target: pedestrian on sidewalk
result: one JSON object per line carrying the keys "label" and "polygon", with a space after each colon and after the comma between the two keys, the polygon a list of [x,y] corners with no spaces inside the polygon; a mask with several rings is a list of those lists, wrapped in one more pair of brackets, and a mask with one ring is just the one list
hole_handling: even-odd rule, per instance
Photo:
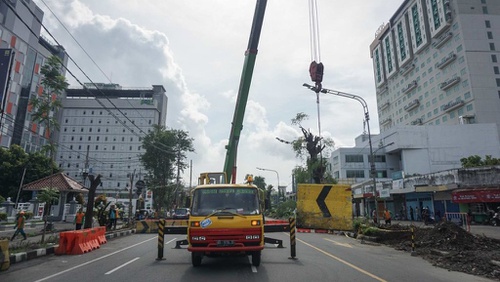
{"label": "pedestrian on sidewalk", "polygon": [[27,238],[27,237],[24,231],[25,221],[24,213],[25,215],[25,213],[22,209],[18,215],[16,221],[16,223],[14,227],[16,230],[13,235],[10,241],[13,241],[16,236],[20,233],[25,238],[22,240],[26,240]]}
{"label": "pedestrian on sidewalk", "polygon": [[372,216],[374,224],[377,224],[377,216],[376,209],[373,209],[372,212]]}
{"label": "pedestrian on sidewalk", "polygon": [[384,212],[384,217],[386,226],[387,225],[391,225],[391,221],[392,217],[390,211],[386,208]]}
{"label": "pedestrian on sidewalk", "polygon": [[84,213],[82,208],[81,207],[75,216],[75,220],[74,221],[76,226],[75,227],[76,230],[81,230],[83,225],[84,225],[85,219],[85,213]]}
{"label": "pedestrian on sidewalk", "polygon": [[116,231],[116,224],[117,214],[116,210],[115,205],[111,205],[109,213],[109,229],[115,229]]}
{"label": "pedestrian on sidewalk", "polygon": [[414,221],[414,211],[412,206],[410,206],[410,217],[411,221]]}

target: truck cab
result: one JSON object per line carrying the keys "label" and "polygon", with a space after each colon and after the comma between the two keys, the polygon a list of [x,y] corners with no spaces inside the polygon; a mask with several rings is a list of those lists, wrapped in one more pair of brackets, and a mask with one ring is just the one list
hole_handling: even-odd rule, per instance
{"label": "truck cab", "polygon": [[191,253],[193,266],[200,266],[203,256],[252,255],[252,263],[255,267],[260,265],[261,252],[264,247],[264,218],[261,203],[259,189],[250,182],[246,184],[203,184],[196,187],[192,192],[191,212],[188,223],[188,249]]}

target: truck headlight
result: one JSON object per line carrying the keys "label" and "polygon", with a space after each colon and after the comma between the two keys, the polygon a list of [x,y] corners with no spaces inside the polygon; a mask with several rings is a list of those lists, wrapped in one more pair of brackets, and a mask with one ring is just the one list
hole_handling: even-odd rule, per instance
{"label": "truck headlight", "polygon": [[251,222],[251,226],[260,226],[260,220],[252,220]]}

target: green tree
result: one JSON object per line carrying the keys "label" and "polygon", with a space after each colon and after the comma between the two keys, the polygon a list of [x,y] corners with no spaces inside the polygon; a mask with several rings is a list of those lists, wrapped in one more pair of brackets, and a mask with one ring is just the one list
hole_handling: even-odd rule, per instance
{"label": "green tree", "polygon": [[486,166],[500,165],[500,159],[496,158],[494,158],[490,155],[486,155],[484,161],[480,156],[476,155],[473,155],[466,158],[462,158],[460,159],[462,167],[465,168],[477,167]]}
{"label": "green tree", "polygon": [[49,141],[49,144],[44,146],[44,150],[54,159],[55,159],[56,146],[54,140],[54,131],[58,131],[60,127],[57,118],[57,113],[62,106],[60,98],[63,92],[68,86],[65,76],[61,74],[61,62],[58,56],[52,56],[47,58],[45,63],[41,69],[42,78],[40,83],[42,87],[42,92],[40,96],[35,96],[30,99],[30,104],[33,108],[32,117],[32,121],[44,126],[45,132],[42,132],[43,136],[47,137]]}
{"label": "green tree", "polygon": [[44,227],[42,231],[42,237],[41,242],[43,245],[45,238],[45,232],[46,234],[48,215],[50,214],[50,210],[52,205],[59,197],[59,192],[56,188],[52,188],[48,187],[50,188],[44,188],[38,195],[38,199],[41,202],[45,203],[43,221],[44,219]]}
{"label": "green tree", "polygon": [[[41,153],[37,152],[28,154],[19,145],[13,145],[8,148],[0,148],[0,193],[4,198],[11,197],[12,201],[15,201],[22,178],[23,171],[26,167],[26,172],[23,183],[26,184],[42,178],[51,175],[52,171],[58,172],[60,171],[55,162]],[[31,200],[31,192],[21,192],[19,200],[21,202]]]}
{"label": "green tree", "polygon": [[312,178],[312,183],[325,183],[327,179],[326,174],[327,159],[322,157],[322,152],[326,149],[334,148],[334,141],[330,138],[325,138],[312,134],[310,130],[306,130],[301,124],[303,121],[308,119],[308,115],[302,112],[296,115],[296,117],[291,120],[291,124],[299,127],[303,135],[295,140],[289,142],[279,139],[278,140],[285,143],[290,144],[297,157],[302,158],[300,159],[306,158],[306,166],[305,170],[301,170],[301,172],[307,171],[308,176],[303,183],[309,183]]}
{"label": "green tree", "polygon": [[141,161],[143,165],[148,172],[149,178],[147,182],[148,188],[154,190],[156,209],[159,210],[163,207],[171,208],[175,201],[181,200],[176,195],[183,189],[180,179],[180,174],[188,167],[187,156],[187,152],[194,152],[193,141],[185,131],[172,129],[167,129],[163,126],[155,125],[152,131],[143,139],[143,145],[145,152],[141,157]]}

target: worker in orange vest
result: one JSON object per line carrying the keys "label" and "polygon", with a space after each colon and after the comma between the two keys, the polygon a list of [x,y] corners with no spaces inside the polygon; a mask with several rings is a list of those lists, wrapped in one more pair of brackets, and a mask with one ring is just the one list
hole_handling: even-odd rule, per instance
{"label": "worker in orange vest", "polygon": [[25,222],[25,218],[24,216],[25,212],[22,210],[21,210],[17,217],[16,225],[14,227],[16,230],[11,239],[12,242],[17,235],[17,234],[21,233],[21,235],[25,238],[22,240],[26,240],[27,238],[27,237],[24,231]]}
{"label": "worker in orange vest", "polygon": [[85,214],[82,209],[81,207],[75,216],[75,220],[74,221],[76,225],[76,230],[80,230],[82,227],[85,221]]}
{"label": "worker in orange vest", "polygon": [[384,217],[386,226],[387,225],[391,225],[391,219],[392,217],[390,211],[386,208],[384,212]]}

